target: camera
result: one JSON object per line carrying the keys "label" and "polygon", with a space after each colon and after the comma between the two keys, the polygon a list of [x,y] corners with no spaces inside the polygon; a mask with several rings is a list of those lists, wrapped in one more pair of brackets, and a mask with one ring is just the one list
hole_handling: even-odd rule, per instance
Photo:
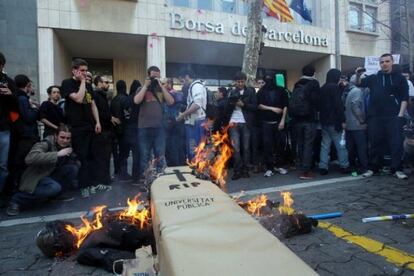
{"label": "camera", "polygon": [[359,74],[361,74],[367,71],[366,70],[365,68],[361,68],[357,70],[358,75]]}
{"label": "camera", "polygon": [[149,87],[149,90],[154,91],[152,92],[156,91],[157,88],[159,88],[159,84],[157,79],[153,77],[150,78],[151,82],[151,83]]}
{"label": "camera", "polygon": [[232,104],[234,104],[240,100],[241,98],[240,90],[238,89],[232,89],[234,90],[230,91],[228,98],[229,98],[229,102]]}

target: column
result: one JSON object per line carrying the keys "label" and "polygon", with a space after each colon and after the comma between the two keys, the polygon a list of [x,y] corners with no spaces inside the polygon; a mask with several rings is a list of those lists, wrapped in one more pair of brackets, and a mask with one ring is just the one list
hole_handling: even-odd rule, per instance
{"label": "column", "polygon": [[158,66],[161,72],[161,77],[166,77],[166,62],[165,41],[165,37],[161,37],[156,35],[157,34],[153,34],[148,36],[147,41],[147,68],[150,66]]}
{"label": "column", "polygon": [[40,102],[47,100],[48,96],[46,90],[49,86],[54,84],[54,47],[53,38],[54,34],[52,28],[38,28],[38,51],[39,81],[39,85],[38,89],[39,97]]}

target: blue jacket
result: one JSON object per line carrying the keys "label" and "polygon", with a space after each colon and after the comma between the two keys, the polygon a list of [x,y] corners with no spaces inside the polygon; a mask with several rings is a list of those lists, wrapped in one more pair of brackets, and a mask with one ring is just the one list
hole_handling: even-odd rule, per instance
{"label": "blue jacket", "polygon": [[19,89],[16,94],[17,96],[20,116],[21,124],[20,128],[21,136],[27,138],[37,138],[39,137],[37,121],[39,118],[39,114],[38,109],[32,108],[29,102],[29,98],[25,92]]}

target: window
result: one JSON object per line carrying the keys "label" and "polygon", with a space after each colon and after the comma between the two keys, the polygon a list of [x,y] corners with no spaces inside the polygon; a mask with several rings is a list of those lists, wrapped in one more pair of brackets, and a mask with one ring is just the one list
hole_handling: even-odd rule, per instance
{"label": "window", "polygon": [[222,4],[222,11],[224,12],[231,13],[235,13],[236,9],[236,7],[235,0],[221,0]]}
{"label": "window", "polygon": [[198,4],[197,5],[198,9],[208,10],[212,10],[212,0],[198,0]]}
{"label": "window", "polygon": [[362,1],[353,1],[349,3],[348,23],[350,30],[358,30],[368,32],[376,32],[377,10],[377,6],[373,6],[372,3],[376,3],[376,0],[366,0]]}
{"label": "window", "polygon": [[189,7],[189,0],[173,0],[173,4],[176,6],[187,7]]}

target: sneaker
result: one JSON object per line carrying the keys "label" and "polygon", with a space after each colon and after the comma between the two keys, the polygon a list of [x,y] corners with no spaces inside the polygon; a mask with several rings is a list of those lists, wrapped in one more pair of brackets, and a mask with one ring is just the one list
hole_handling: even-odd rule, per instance
{"label": "sneaker", "polygon": [[302,176],[301,174],[299,178],[303,180],[310,180],[314,178],[314,176],[312,172],[306,172],[302,174]]}
{"label": "sneaker", "polygon": [[374,171],[369,170],[365,171],[363,174],[362,172],[362,176],[366,178],[369,177],[373,176],[374,173],[372,172]]}
{"label": "sneaker", "polygon": [[243,178],[249,178],[250,176],[248,172],[246,171],[242,173],[241,176]]}
{"label": "sneaker", "polygon": [[75,198],[67,195],[61,194],[51,200],[56,201],[60,201],[67,202],[75,200],[73,199]]}
{"label": "sneaker", "polygon": [[103,192],[110,191],[112,190],[112,186],[100,184],[99,184],[95,186],[91,186],[90,189],[90,194],[94,194],[99,192]]}
{"label": "sneaker", "polygon": [[81,191],[81,197],[84,198],[88,198],[90,195],[90,187],[84,187],[86,188],[82,188]]}
{"label": "sneaker", "polygon": [[319,169],[320,176],[321,175],[327,175],[328,174],[328,170],[326,169],[320,168],[322,169]]}
{"label": "sneaker", "polygon": [[287,170],[281,167],[279,168],[274,169],[278,172],[278,173],[282,175],[285,175],[289,172]]}
{"label": "sneaker", "polygon": [[19,205],[17,203],[11,202],[10,202],[8,206],[6,211],[7,215],[11,216],[15,216],[19,215],[20,211]]}
{"label": "sneaker", "polygon": [[400,171],[396,171],[394,174],[394,176],[395,176],[399,179],[408,179],[408,177],[404,172]]}
{"label": "sneaker", "polygon": [[264,177],[270,177],[274,175],[274,174],[271,170],[267,170],[264,175]]}
{"label": "sneaker", "polygon": [[239,173],[234,173],[231,179],[233,180],[237,180],[241,178],[241,174]]}

